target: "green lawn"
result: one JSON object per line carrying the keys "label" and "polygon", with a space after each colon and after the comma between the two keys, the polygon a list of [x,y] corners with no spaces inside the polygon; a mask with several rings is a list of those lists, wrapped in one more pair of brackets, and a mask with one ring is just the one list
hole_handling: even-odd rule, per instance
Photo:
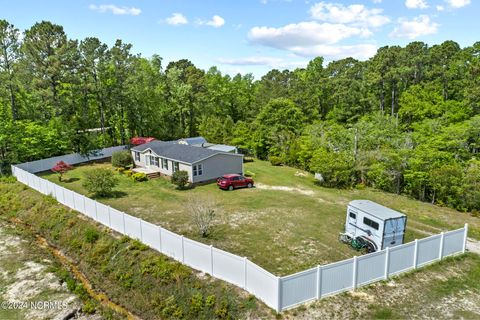
{"label": "green lawn", "polygon": [[[284,275],[317,265],[336,261],[351,257],[357,253],[352,249],[338,241],[338,234],[343,229],[346,207],[349,201],[355,199],[369,199],[405,213],[408,217],[406,241],[424,237],[429,234],[461,227],[467,222],[470,224],[470,236],[480,239],[480,219],[450,209],[432,205],[407,198],[370,189],[360,190],[341,190],[324,188],[316,186],[311,175],[289,167],[273,167],[267,162],[256,160],[245,164],[245,169],[254,173],[255,182],[260,184],[258,188],[236,190],[232,192],[219,190],[215,184],[199,186],[189,190],[179,191],[166,179],[160,178],[144,182],[135,182],[123,175],[118,174],[119,183],[115,197],[96,199],[103,203],[191,238],[248,258],[259,265],[278,275]],[[219,210],[213,231],[209,238],[201,238],[185,207],[185,201],[191,197],[203,198],[207,197],[214,198],[218,205]],[[103,167],[111,168],[108,163],[90,163],[76,167],[65,176],[71,181],[59,183],[67,188],[83,194],[88,194],[82,186],[83,172],[87,169]],[[57,176],[51,173],[42,173],[43,177],[58,184]],[[271,187],[287,187],[291,190],[272,190]]]}

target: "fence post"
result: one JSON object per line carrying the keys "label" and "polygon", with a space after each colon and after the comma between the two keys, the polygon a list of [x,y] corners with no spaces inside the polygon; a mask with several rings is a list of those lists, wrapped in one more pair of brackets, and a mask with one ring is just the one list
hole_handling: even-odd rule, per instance
{"label": "fence post", "polygon": [[75,197],[75,193],[74,191],[73,195],[72,199],[73,197],[73,202],[74,210],[77,210]]}
{"label": "fence post", "polygon": [[94,200],[95,206],[95,220],[98,221],[97,202],[98,201]]}
{"label": "fence post", "polygon": [[123,211],[122,213],[123,229],[123,234],[126,235],[126,231],[125,220],[125,214]]}
{"label": "fence post", "polygon": [[467,242],[468,228],[468,223],[466,223],[464,227],[464,238],[462,250],[462,253],[465,253],[466,249]]}
{"label": "fence post", "polygon": [[143,236],[142,221],[144,220],[140,219],[139,218],[140,230],[140,239],[143,244]]}
{"label": "fence post", "polygon": [[281,278],[277,276],[277,307],[276,309],[277,313],[281,312],[282,308],[282,291]]}
{"label": "fence post", "polygon": [[441,260],[443,256],[444,237],[444,232],[442,231],[440,235],[441,235],[440,240],[439,251],[439,255],[438,259]]}
{"label": "fence post", "polygon": [[415,242],[414,251],[413,268],[415,269],[417,268],[418,254],[418,239],[415,239],[414,244]]}
{"label": "fence post", "polygon": [[107,206],[108,216],[108,221],[109,225],[108,225],[111,229],[111,215],[110,208],[111,210],[110,206]]}
{"label": "fence post", "polygon": [[211,275],[213,276],[214,261],[213,258],[213,245],[210,245],[210,249],[211,261],[210,259],[211,265]]}
{"label": "fence post", "polygon": [[[86,215],[89,216],[87,212],[86,203],[86,197],[82,195],[83,203],[83,210],[84,212],[82,213]],[[55,191],[55,188],[54,189]]]}
{"label": "fence post", "polygon": [[247,257],[244,257],[244,288],[246,291],[247,287],[247,259],[248,261]]}
{"label": "fence post", "polygon": [[159,232],[159,250],[161,254],[162,252],[162,236],[161,238],[162,232],[162,227],[160,226],[158,226]]}
{"label": "fence post", "polygon": [[387,246],[385,250],[385,270],[384,279],[386,280],[388,279],[389,269],[389,260],[390,250],[388,246]]}
{"label": "fence post", "polygon": [[355,289],[357,286],[357,256],[354,256],[353,259],[353,275],[352,280],[353,278],[352,285],[353,289]]}
{"label": "fence post", "polygon": [[182,256],[182,262],[183,264],[185,260],[184,247],[184,237],[182,234],[181,238],[181,242]]}
{"label": "fence post", "polygon": [[319,265],[317,265],[317,273],[316,294],[316,298],[317,300],[321,298],[321,266]]}

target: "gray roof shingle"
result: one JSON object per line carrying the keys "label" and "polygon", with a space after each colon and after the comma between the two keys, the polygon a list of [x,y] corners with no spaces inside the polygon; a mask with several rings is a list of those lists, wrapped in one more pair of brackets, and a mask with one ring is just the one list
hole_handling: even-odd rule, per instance
{"label": "gray roof shingle", "polygon": [[152,142],[140,145],[132,148],[131,150],[136,151],[142,152],[148,149],[150,149],[159,156],[186,163],[191,164],[208,157],[219,153],[226,154],[221,151],[181,144],[176,143],[176,141],[152,141]]}
{"label": "gray roof shingle", "polygon": [[183,138],[178,140],[178,142],[183,142],[189,145],[201,145],[208,142],[207,141],[204,137],[199,136],[197,137]]}

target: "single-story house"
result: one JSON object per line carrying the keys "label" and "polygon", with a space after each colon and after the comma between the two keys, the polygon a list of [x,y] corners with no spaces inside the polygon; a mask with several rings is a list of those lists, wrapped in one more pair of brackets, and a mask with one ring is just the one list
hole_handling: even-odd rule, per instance
{"label": "single-story house", "polygon": [[188,172],[190,183],[196,183],[213,180],[225,174],[232,173],[243,174],[243,155],[241,154],[227,152],[180,143],[176,141],[153,141],[148,143],[131,148],[132,155],[137,171],[142,171],[148,174],[155,173],[162,175],[170,176],[176,171],[183,170]]}

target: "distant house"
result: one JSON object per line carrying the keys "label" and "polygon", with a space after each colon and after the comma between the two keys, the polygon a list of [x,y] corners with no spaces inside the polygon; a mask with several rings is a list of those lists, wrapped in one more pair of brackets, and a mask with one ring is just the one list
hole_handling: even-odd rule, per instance
{"label": "distant house", "polygon": [[193,146],[206,148],[208,149],[215,150],[232,153],[238,153],[238,149],[234,146],[232,146],[221,144],[216,144],[208,143],[206,139],[205,138],[200,136],[201,137],[183,138],[176,141],[180,144],[189,145]]}
{"label": "distant house", "polygon": [[189,138],[176,141],[154,141],[134,147],[131,150],[134,161],[136,166],[135,171],[148,173],[146,174],[150,176],[161,175],[171,176],[175,171],[182,170],[187,171],[190,183],[196,183],[213,180],[227,173],[236,173],[243,174],[243,155],[226,151],[213,149],[206,147],[202,147],[201,144],[207,143],[205,139],[201,140],[196,138],[194,145],[189,144],[192,140]]}

